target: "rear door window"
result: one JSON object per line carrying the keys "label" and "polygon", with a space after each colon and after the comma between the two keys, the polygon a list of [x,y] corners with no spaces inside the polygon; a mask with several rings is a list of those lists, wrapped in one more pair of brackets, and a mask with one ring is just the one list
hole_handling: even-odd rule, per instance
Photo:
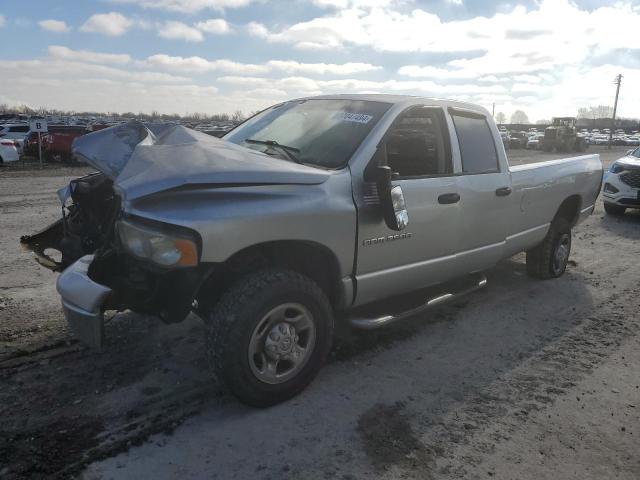
{"label": "rear door window", "polygon": [[451,112],[458,139],[462,162],[462,167],[463,173],[470,174],[495,173],[499,171],[499,167],[497,151],[493,136],[486,118],[484,116],[470,113],[460,113],[456,111]]}

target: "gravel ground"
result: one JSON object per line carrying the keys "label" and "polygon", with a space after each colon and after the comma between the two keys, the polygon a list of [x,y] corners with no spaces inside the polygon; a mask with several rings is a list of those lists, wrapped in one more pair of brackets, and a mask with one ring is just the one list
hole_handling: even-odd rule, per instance
{"label": "gravel ground", "polygon": [[[640,253],[640,212],[630,212],[622,218],[605,217],[600,202],[594,214],[574,231],[572,260],[566,275],[554,281],[534,281],[524,274],[524,255],[518,255],[487,272],[489,285],[483,290],[383,331],[341,334],[330,361],[307,391],[290,402],[265,410],[246,409],[226,393],[208,376],[200,320],[193,316],[178,325],[164,326],[156,319],[128,313],[118,314],[107,323],[108,346],[103,353],[92,352],[69,338],[54,286],[56,275],[39,266],[18,245],[19,236],[43,227],[60,215],[54,190],[89,170],[85,167],[36,169],[17,166],[0,170],[0,478],[121,478],[392,479],[498,478],[503,479],[561,479],[640,478],[640,298],[636,272]],[[513,164],[554,158],[558,155],[512,150],[509,155]],[[590,149],[601,153],[605,164],[622,155],[625,149]]]}

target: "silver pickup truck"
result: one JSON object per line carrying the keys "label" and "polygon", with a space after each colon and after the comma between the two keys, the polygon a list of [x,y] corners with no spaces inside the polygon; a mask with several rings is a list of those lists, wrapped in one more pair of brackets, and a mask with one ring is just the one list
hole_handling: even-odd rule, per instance
{"label": "silver pickup truck", "polygon": [[[372,329],[397,321],[487,283],[481,272],[519,252],[526,251],[527,272],[538,279],[562,276],[571,250],[571,228],[592,213],[604,173],[598,154],[509,167],[498,129],[485,109],[471,104],[417,97],[380,95],[349,95],[306,98],[280,103],[257,114],[220,139],[176,125],[144,125],[135,121],[78,138],[73,153],[100,172],[75,180],[58,193],[63,203],[63,218],[38,234],[21,238],[43,265],[62,272],[57,283],[65,315],[76,337],[97,348],[103,344],[103,311],[128,309],[157,315],[166,322],[179,322],[194,310],[207,324],[207,348],[214,371],[243,402],[262,407],[288,399],[306,387],[319,370],[331,348],[335,325],[342,321],[355,328]],[[52,249],[62,252],[56,261],[47,253]]]}

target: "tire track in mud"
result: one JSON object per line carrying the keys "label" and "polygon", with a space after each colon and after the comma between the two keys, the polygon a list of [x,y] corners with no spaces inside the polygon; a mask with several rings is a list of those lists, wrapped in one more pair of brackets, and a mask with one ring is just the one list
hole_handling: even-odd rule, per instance
{"label": "tire track in mud", "polygon": [[109,324],[109,344],[103,353],[95,352],[74,341],[63,339],[39,346],[33,350],[14,352],[0,363],[0,404],[3,408],[0,417],[0,477],[4,479],[33,478],[69,478],[78,474],[86,464],[118,454],[144,442],[151,436],[158,433],[169,434],[186,419],[209,407],[228,400],[207,374],[201,328],[193,319],[183,327],[167,327],[152,319],[124,313],[114,322]]}
{"label": "tire track in mud", "polygon": [[[403,424],[397,419],[412,418],[413,436],[417,436],[415,424],[423,426],[420,442],[404,450],[406,455],[398,455],[395,449],[403,444],[406,428],[389,428],[384,438],[368,434],[366,429],[359,428],[361,440],[372,463],[380,473],[400,468],[403,478],[429,478],[433,475],[450,478],[463,478],[468,468],[478,465],[483,454],[492,452],[497,444],[508,440],[514,431],[527,422],[529,415],[547,408],[589,374],[617,349],[626,338],[640,334],[640,298],[637,288],[633,287],[619,292],[597,305],[583,322],[579,318],[586,312],[574,311],[571,315],[576,327],[525,361],[515,370],[497,377],[495,381],[484,388],[468,392],[458,404],[449,407],[445,416],[428,416],[410,407],[410,402],[393,405],[377,405],[359,417],[359,424]],[[463,444],[470,448],[471,454],[461,459],[456,454],[456,448]]]}

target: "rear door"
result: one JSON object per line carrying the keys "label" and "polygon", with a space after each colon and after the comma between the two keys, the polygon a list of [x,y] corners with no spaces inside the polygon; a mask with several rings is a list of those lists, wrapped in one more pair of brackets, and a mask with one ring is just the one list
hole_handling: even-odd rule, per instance
{"label": "rear door", "polygon": [[390,230],[384,222],[373,183],[364,186],[370,190],[355,198],[358,209],[357,281],[356,304],[362,304],[409,291],[443,281],[456,275],[455,264],[456,233],[458,229],[459,212],[457,178],[454,174],[451,149],[451,139],[444,112],[441,108],[414,106],[399,115],[387,132],[368,168],[381,164],[390,166],[394,174],[393,185],[402,187],[410,221],[405,230],[398,232]]}
{"label": "rear door", "polygon": [[511,179],[508,167],[499,161],[498,146],[495,141],[499,132],[492,132],[489,121],[483,114],[457,109],[449,109],[457,137],[461,164],[461,170],[457,178],[460,197],[460,220],[457,237],[457,260],[459,268],[466,273],[485,269],[493,265],[503,256],[507,231],[507,220],[512,200],[511,195]]}

